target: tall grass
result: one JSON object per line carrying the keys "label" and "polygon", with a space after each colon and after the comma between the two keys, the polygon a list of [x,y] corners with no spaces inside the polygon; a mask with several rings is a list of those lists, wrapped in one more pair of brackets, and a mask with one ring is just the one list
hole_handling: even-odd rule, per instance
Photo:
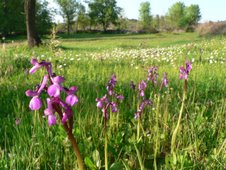
{"label": "tall grass", "polygon": [[[157,169],[224,169],[225,129],[225,98],[226,94],[225,83],[225,57],[226,53],[225,44],[226,40],[217,38],[184,45],[175,45],[174,47],[146,49],[151,46],[140,46],[136,44],[130,48],[122,48],[118,56],[123,52],[129,55],[117,58],[117,52],[111,51],[120,40],[120,36],[112,40],[107,39],[94,43],[90,41],[77,43],[75,48],[65,50],[61,49],[51,50],[45,47],[29,50],[22,46],[6,47],[6,51],[0,51],[0,163],[0,169],[75,169],[76,158],[73,153],[71,146],[61,125],[49,127],[46,120],[43,116],[43,108],[37,112],[31,112],[28,107],[29,99],[24,94],[25,90],[38,83],[39,77],[43,74],[42,70],[33,76],[27,75],[27,70],[30,66],[29,61],[32,56],[52,61],[58,75],[65,75],[67,86],[75,84],[79,87],[78,93],[79,103],[73,110],[74,116],[74,128],[73,132],[85,161],[86,169],[104,169],[104,134],[102,114],[96,107],[96,97],[103,96],[106,92],[105,85],[112,73],[117,74],[117,91],[124,95],[125,99],[119,106],[117,128],[109,128],[108,143],[108,159],[109,169],[153,169],[155,159]],[[139,143],[136,138],[137,130],[137,120],[133,119],[137,108],[134,97],[134,93],[130,88],[131,79],[136,84],[146,77],[148,67],[154,64],[159,67],[159,75],[168,72],[169,85],[168,89],[160,94],[159,101],[153,93],[154,89],[149,87],[150,98],[154,106],[146,109],[140,121],[142,125]],[[186,59],[194,60],[192,70],[188,80],[187,97],[180,126],[180,130],[177,135],[175,144],[176,148],[177,164],[173,164],[173,157],[170,152],[171,138],[178,120],[183,90],[183,82],[179,81],[179,66],[183,65]],[[164,47],[166,42],[160,40],[157,36],[153,38],[155,42],[159,41],[159,45]],[[163,57],[173,55],[173,62],[167,62]],[[61,44],[66,48],[75,44],[66,41]],[[22,122],[18,125],[14,122],[17,118]],[[103,52],[96,51],[100,45]],[[110,41],[112,43],[103,45],[105,41]],[[126,41],[122,43],[123,47],[127,45]],[[77,48],[85,49],[82,53]],[[93,43],[91,46],[85,44]],[[135,46],[137,51],[133,51]]]}

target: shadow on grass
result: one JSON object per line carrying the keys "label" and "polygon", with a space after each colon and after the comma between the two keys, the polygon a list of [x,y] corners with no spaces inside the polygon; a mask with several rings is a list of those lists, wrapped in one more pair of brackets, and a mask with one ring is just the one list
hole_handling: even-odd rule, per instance
{"label": "shadow on grass", "polygon": [[129,40],[144,40],[153,39],[157,37],[160,38],[164,38],[167,36],[160,33],[158,34],[99,34],[101,33],[94,34],[90,34],[86,33],[88,34],[76,34],[68,35],[62,34],[58,35],[58,37],[63,39],[63,40],[68,42],[73,41],[93,41],[108,40],[122,39]]}

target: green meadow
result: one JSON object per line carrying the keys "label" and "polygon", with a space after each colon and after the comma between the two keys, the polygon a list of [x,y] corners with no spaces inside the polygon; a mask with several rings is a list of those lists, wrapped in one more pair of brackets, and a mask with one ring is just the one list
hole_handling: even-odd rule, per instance
{"label": "green meadow", "polygon": [[[59,119],[57,125],[49,126],[43,112],[46,107],[46,94],[41,95],[43,106],[39,111],[30,111],[29,106],[30,98],[25,95],[25,90],[34,89],[46,73],[44,69],[40,69],[33,76],[27,73],[32,66],[29,59],[35,58],[52,62],[54,73],[65,77],[64,86],[69,87],[73,85],[78,87],[77,94],[79,101],[73,108],[73,116],[74,122],[73,133],[78,143],[84,161],[85,169],[97,170],[104,169],[104,128],[102,112],[96,106],[96,98],[100,98],[107,93],[106,84],[114,73],[117,78],[116,91],[124,96],[124,100],[118,104],[118,113],[110,113],[107,124],[108,142],[108,165],[110,170],[135,170],[142,169],[149,170],[154,169],[154,162],[156,161],[157,169],[167,170],[174,169],[187,169],[220,170],[225,168],[225,155],[226,137],[225,133],[226,99],[226,36],[202,38],[195,33],[161,33],[157,34],[90,34],[58,35],[56,40],[51,40],[45,36],[43,46],[29,50],[23,37],[7,39],[5,44],[1,44],[0,51],[0,169],[50,169],[65,170],[77,169],[77,162],[70,143]],[[140,82],[147,79],[148,69],[152,66],[158,66],[158,78],[157,87],[153,86],[150,81],[144,95],[152,101],[152,106],[146,107],[140,118],[140,124],[134,117],[139,104],[137,87]],[[179,80],[179,68],[185,65],[186,61],[192,61],[192,69],[187,80],[187,96],[185,102],[181,121],[175,143],[176,153],[176,161],[171,152],[171,138],[177,123],[182,102],[183,86],[183,80]],[[158,90],[165,72],[167,73],[169,84],[160,91]],[[135,91],[130,88],[131,80],[137,86]],[[139,139],[137,139],[137,129],[139,125],[140,131]]]}

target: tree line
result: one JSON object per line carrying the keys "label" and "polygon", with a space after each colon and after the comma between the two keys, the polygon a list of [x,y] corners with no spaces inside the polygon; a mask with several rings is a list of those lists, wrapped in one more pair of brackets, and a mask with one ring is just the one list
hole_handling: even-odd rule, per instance
{"label": "tree line", "polygon": [[[26,34],[26,24],[25,5],[25,1],[27,0],[0,0],[0,35],[6,36],[12,34]],[[47,7],[49,3],[45,0],[39,0],[35,2],[35,4],[36,10],[35,15],[37,31],[41,34],[43,34],[48,33],[52,26],[52,11]]]}
{"label": "tree line", "polygon": [[80,28],[81,31],[94,29],[100,30],[102,26],[102,31],[106,31],[110,25],[110,29],[115,29],[123,31],[127,30],[134,31],[130,28],[134,21],[135,21],[136,25],[136,31],[147,32],[171,31],[175,30],[179,30],[192,31],[197,24],[201,17],[200,9],[198,5],[193,4],[189,6],[185,6],[184,2],[178,2],[172,5],[165,16],[158,16],[160,15],[153,16],[151,13],[151,5],[149,1],[143,2],[140,4],[139,15],[139,20],[135,20],[130,20],[123,16],[123,9],[117,6],[116,0],[94,0],[86,1],[88,4],[88,11],[83,4],[79,3],[74,0],[55,0],[59,5],[61,10],[61,14],[64,19],[64,23],[66,24],[68,34],[72,31],[76,31]]}
{"label": "tree line", "polygon": [[58,28],[69,34],[80,30],[84,31],[91,30],[101,30],[106,31],[109,29],[125,31],[132,30],[135,24],[135,31],[142,32],[154,32],[165,31],[182,30],[191,31],[201,18],[200,9],[198,5],[185,6],[184,2],[178,2],[169,7],[167,14],[164,16],[155,15],[154,17],[151,13],[151,5],[149,1],[143,2],[140,4],[139,13],[139,20],[130,20],[123,16],[123,9],[117,5],[117,0],[90,0],[84,1],[87,3],[88,9],[86,9],[85,5],[79,1],[75,0],[53,0],[61,7],[57,10],[49,9],[47,0],[0,0],[0,35],[5,36],[13,34],[27,34],[28,36],[34,32],[35,36],[38,37],[37,33],[42,34],[50,33],[51,29],[56,23],[53,22],[54,18],[54,15],[59,14],[63,17],[64,21],[63,23],[58,23]]}
{"label": "tree line", "polygon": [[148,2],[144,2],[140,4],[140,8],[139,13],[140,11],[140,16],[141,28],[145,31],[151,31],[155,30],[160,31],[169,31],[178,30],[193,31],[194,27],[197,25],[199,20],[201,19],[201,15],[199,6],[193,4],[189,6],[184,6],[186,5],[182,2],[177,2],[171,6],[168,10],[167,14],[164,16],[158,16],[160,15],[152,16],[151,14],[150,3]]}

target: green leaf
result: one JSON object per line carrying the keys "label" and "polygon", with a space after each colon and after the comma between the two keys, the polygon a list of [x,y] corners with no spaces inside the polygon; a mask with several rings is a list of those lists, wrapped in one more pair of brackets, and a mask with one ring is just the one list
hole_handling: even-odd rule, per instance
{"label": "green leaf", "polygon": [[123,164],[120,162],[116,162],[111,165],[109,170],[119,170],[124,168]]}
{"label": "green leaf", "polygon": [[89,157],[85,157],[85,160],[84,161],[86,166],[91,170],[96,170],[97,168],[90,158]]}
{"label": "green leaf", "polygon": [[98,150],[94,150],[96,151],[93,151],[92,157],[94,161],[95,162],[97,167],[100,168],[101,167],[101,163],[99,151]]}

